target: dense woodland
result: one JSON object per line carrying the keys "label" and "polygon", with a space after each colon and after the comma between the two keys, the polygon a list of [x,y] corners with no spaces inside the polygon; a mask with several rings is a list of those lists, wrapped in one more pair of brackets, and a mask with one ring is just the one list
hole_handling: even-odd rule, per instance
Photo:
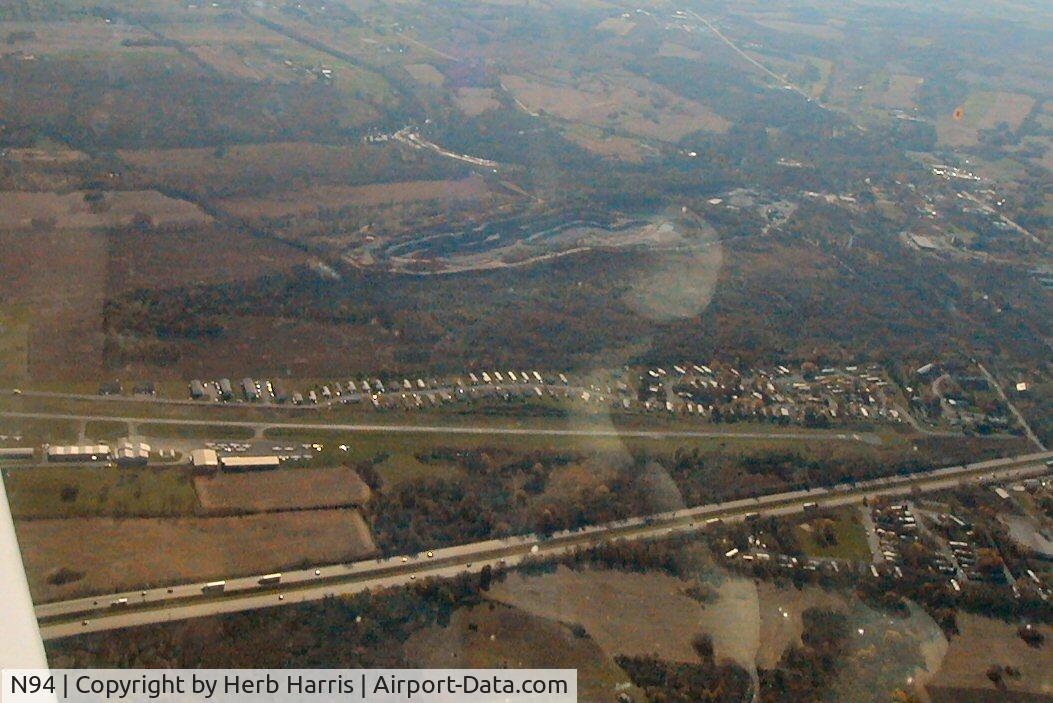
{"label": "dense woodland", "polygon": [[[544,452],[517,454],[498,449],[439,449],[415,457],[423,463],[445,462],[459,469],[455,477],[433,478],[386,487],[366,461],[358,469],[376,490],[369,513],[378,548],[393,554],[517,534],[534,533],[543,534],[672,509],[798,489],[838,485],[881,476],[912,473],[957,460],[954,452],[947,454],[941,446],[919,445],[919,451],[906,454],[891,452],[878,456],[864,451],[842,450],[806,454],[789,451],[750,452],[679,450],[670,455],[641,453],[631,456],[616,453]],[[792,538],[786,537],[787,551],[794,552]],[[773,519],[772,530],[784,525]]]}

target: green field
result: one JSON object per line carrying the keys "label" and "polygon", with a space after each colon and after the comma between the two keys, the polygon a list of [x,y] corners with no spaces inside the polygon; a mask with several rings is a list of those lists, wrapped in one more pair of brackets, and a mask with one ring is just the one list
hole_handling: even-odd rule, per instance
{"label": "green field", "polygon": [[5,482],[13,514],[17,519],[40,518],[61,518],[87,516],[105,516],[112,517],[193,515],[198,507],[198,501],[188,471],[180,469],[120,469],[104,467],[45,466],[36,468],[10,469],[5,472]]}
{"label": "green field", "polygon": [[23,383],[27,376],[28,363],[28,334],[29,328],[27,310],[21,306],[2,306],[0,310],[0,382],[6,383],[19,384]]}
{"label": "green field", "polygon": [[463,470],[446,462],[424,463],[411,454],[405,453],[391,454],[375,466],[377,471],[384,483],[385,488],[390,489],[403,483],[410,483],[427,478],[450,478],[463,475]]}
{"label": "green field", "polygon": [[147,423],[139,426],[139,434],[146,437],[151,437],[175,439],[251,439],[254,435],[253,430],[245,427],[216,425],[189,425],[154,423]]}
{"label": "green field", "polygon": [[815,529],[807,529],[804,525],[813,525],[824,517],[817,518],[797,526],[795,531],[806,556],[813,557],[865,561],[869,560],[870,552],[865,531],[860,522],[857,511],[853,508],[845,508],[830,512],[828,516],[833,522],[831,529],[835,539],[834,544],[821,544],[817,541]]}
{"label": "green field", "polygon": [[[632,455],[643,454],[669,456],[680,450],[690,451],[696,449],[702,454],[730,452],[753,454],[774,451],[786,451],[809,455],[827,456],[832,453],[845,452],[847,456],[875,450],[855,443],[840,442],[817,444],[802,440],[759,439],[726,437],[721,438],[580,436],[531,434],[447,434],[436,432],[351,432],[336,430],[308,430],[274,427],[265,431],[264,436],[277,442],[302,443],[321,443],[323,447],[312,462],[317,466],[326,466],[382,459],[376,466],[387,485],[429,477],[449,476],[452,469],[446,462],[422,463],[416,457],[438,448],[455,448],[459,450],[490,450],[518,455],[536,451],[561,451],[584,455],[593,454]],[[891,437],[878,451],[887,456],[901,456],[903,444]],[[339,449],[340,444],[346,446],[346,451]]]}
{"label": "green field", "polygon": [[[78,426],[75,421],[65,420],[53,420],[0,417],[0,435],[8,435],[8,439],[2,442],[8,446],[30,446],[47,442],[55,444],[76,442],[78,435]],[[20,435],[20,439],[13,438]]]}
{"label": "green field", "polygon": [[113,441],[129,435],[127,423],[114,421],[86,421],[85,426],[85,434],[87,438],[97,441]]}

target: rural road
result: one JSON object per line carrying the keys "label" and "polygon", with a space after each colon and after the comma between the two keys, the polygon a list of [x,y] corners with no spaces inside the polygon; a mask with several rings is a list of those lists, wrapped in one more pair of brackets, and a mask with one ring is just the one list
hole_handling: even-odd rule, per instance
{"label": "rural road", "polygon": [[481,570],[485,565],[515,565],[527,557],[551,557],[614,540],[653,538],[703,529],[715,521],[745,520],[749,513],[776,515],[800,512],[808,502],[824,507],[858,504],[865,499],[950,488],[968,480],[1011,480],[1048,473],[1046,462],[1053,457],[1053,451],[927,471],[907,476],[886,477],[843,486],[790,492],[690,508],[594,526],[578,531],[557,533],[548,538],[528,535],[462,545],[433,551],[432,556],[416,555],[323,566],[281,574],[280,583],[261,584],[261,575],[224,580],[222,590],[209,593],[202,582],[37,605],[35,610],[45,639],[119,628],[296,603],[406,584],[419,578],[444,577]]}
{"label": "rural road", "polygon": [[1023,428],[1029,440],[1034,444],[1042,451],[1046,450],[1045,446],[1030,426],[1023,415],[1012,402],[1007,395],[1001,385],[982,363],[976,362],[977,366],[992,386]]}
{"label": "rural road", "polygon": [[754,432],[717,429],[709,430],[650,430],[587,428],[573,429],[529,428],[395,424],[379,424],[213,420],[112,416],[103,415],[5,411],[0,413],[0,417],[29,419],[115,422],[139,425],[149,424],[158,425],[251,428],[259,437],[267,429],[315,430],[320,431],[495,435],[585,437],[619,437],[657,439],[680,438],[720,438],[831,441],[857,441],[875,445],[883,443],[874,433],[809,431],[805,432]]}

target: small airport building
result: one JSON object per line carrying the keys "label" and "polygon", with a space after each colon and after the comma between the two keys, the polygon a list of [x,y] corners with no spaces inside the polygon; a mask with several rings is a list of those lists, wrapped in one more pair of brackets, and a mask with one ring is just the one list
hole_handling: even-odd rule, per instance
{"label": "small airport building", "polygon": [[270,455],[265,456],[237,456],[223,457],[219,460],[224,471],[249,471],[266,470],[279,468],[281,461],[278,456]]}
{"label": "small airport building", "polygon": [[74,462],[78,463],[107,462],[111,457],[111,448],[105,444],[97,444],[93,445],[48,445],[45,449],[48,462]]}
{"label": "small airport building", "polygon": [[196,473],[208,474],[217,472],[220,466],[218,456],[216,451],[212,449],[203,448],[193,450],[190,455],[191,463],[194,467]]}
{"label": "small airport building", "polygon": [[116,449],[114,453],[114,459],[119,466],[124,467],[131,467],[146,466],[148,462],[151,449],[150,445],[140,441],[132,441],[129,437],[118,441]]}

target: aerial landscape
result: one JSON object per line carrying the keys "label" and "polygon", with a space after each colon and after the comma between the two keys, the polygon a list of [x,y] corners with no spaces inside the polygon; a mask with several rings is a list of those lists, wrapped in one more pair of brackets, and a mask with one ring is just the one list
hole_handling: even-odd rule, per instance
{"label": "aerial landscape", "polygon": [[18,555],[1,578],[27,586],[48,663],[55,668],[576,669],[578,700],[617,703],[712,701],[1053,702],[1053,389],[1053,7],[1045,0],[643,1],[563,0],[9,0],[0,3],[0,467]]}

